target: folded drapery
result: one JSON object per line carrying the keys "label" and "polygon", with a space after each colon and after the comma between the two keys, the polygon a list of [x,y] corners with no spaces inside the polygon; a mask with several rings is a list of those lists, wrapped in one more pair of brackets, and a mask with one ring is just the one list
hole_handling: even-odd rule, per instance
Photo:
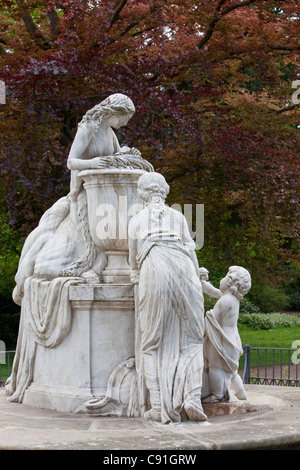
{"label": "folded drapery", "polygon": [[206,312],[205,319],[205,325],[204,348],[205,351],[206,342],[209,341],[212,346],[217,350],[219,358],[222,361],[224,370],[233,374],[237,371],[239,365],[239,361],[240,357],[243,353],[241,342],[235,343],[227,336],[215,318],[212,310]]}
{"label": "folded drapery", "polygon": [[139,399],[141,410],[147,409],[146,385],[151,397],[152,413],[157,403],[162,423],[179,422],[182,409],[188,401],[201,404],[201,392],[203,361],[203,347],[202,343],[204,328],[204,314],[201,284],[193,265],[190,252],[184,244],[177,240],[170,241],[168,237],[159,239],[150,238],[142,242],[137,258],[140,269],[140,276],[136,301],[138,300],[136,320],[136,365],[138,376]]}
{"label": "folded drapery", "polygon": [[32,276],[27,278],[24,284],[24,294],[22,302],[18,341],[11,375],[6,382],[6,391],[10,396],[9,401],[22,402],[25,391],[32,381],[35,353],[37,343],[47,348],[52,348],[58,346],[66,337],[69,333],[71,328],[72,318],[71,306],[68,294],[70,285],[82,283],[82,278],[66,277],[61,277],[50,280],[38,278]]}

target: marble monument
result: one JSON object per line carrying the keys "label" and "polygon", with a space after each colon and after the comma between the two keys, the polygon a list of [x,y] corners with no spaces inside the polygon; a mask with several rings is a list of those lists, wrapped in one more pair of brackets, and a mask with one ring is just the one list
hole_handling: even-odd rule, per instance
{"label": "marble monument", "polygon": [[[243,267],[232,266],[218,289],[209,282],[208,271],[199,265],[187,222],[183,214],[165,203],[170,188],[165,179],[135,148],[121,147],[113,130],[127,124],[135,111],[133,101],[125,95],[118,93],[110,96],[87,112],[79,124],[66,164],[71,172],[70,193],[59,199],[42,217],[37,227],[26,239],[20,259],[13,296],[14,301],[21,306],[19,333],[12,373],[5,385],[9,400],[37,407],[73,413],[81,412],[96,416],[111,416],[139,417],[164,423],[179,423],[183,420],[207,421],[202,403],[247,399],[237,368],[242,350],[237,328],[240,298],[250,290],[251,276]],[[203,292],[217,299],[214,309],[205,314]]]}

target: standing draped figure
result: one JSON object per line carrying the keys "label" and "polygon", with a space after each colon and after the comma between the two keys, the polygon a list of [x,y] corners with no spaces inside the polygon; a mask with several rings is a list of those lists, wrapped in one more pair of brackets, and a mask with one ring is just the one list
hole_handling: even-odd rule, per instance
{"label": "standing draped figure", "polygon": [[139,194],[146,206],[129,222],[129,260],[132,270],[132,280],[136,285],[136,363],[140,412],[146,418],[165,423],[178,422],[187,417],[193,420],[206,420],[201,403],[203,360],[204,307],[201,283],[199,277],[199,267],[195,252],[195,245],[190,235],[186,220],[181,213],[165,205],[164,201],[168,193],[169,188],[163,176],[157,173],[149,173],[140,177],[138,184]]}

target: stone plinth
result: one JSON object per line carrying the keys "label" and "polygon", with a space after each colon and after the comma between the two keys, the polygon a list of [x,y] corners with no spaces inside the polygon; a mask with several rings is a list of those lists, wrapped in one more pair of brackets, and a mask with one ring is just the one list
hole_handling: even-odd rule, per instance
{"label": "stone plinth", "polygon": [[95,285],[84,285],[70,286],[69,291],[69,297],[72,307],[72,326],[69,336],[58,346],[54,348],[46,348],[37,344],[34,366],[33,381],[25,393],[23,402],[28,405],[43,408],[67,412],[77,412],[84,411],[84,404],[93,397],[105,395],[109,378],[113,370],[122,362],[134,356],[134,311],[133,288],[132,284],[108,285],[103,284]]}

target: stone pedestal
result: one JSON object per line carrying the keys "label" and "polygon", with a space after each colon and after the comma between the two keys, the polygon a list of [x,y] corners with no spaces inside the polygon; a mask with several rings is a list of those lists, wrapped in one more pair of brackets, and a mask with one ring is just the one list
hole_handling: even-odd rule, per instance
{"label": "stone pedestal", "polygon": [[113,284],[83,285],[69,287],[69,297],[72,307],[72,326],[69,336],[58,346],[54,348],[45,348],[37,344],[34,366],[33,381],[25,393],[23,402],[27,405],[66,412],[76,412],[85,411],[85,403],[95,397],[104,396],[106,392],[109,378],[113,370],[121,363],[134,356],[134,309],[133,284],[125,284],[119,285]]}
{"label": "stone pedestal", "polygon": [[[63,302],[71,302],[71,329],[61,342],[56,342],[54,347],[44,343],[44,316],[50,313],[43,306],[44,299],[42,291],[37,292],[38,302],[36,310],[41,306],[41,312],[31,315],[32,300],[28,301],[28,314],[32,321],[38,323],[37,335],[33,335],[31,330],[26,331],[33,345],[29,357],[25,355],[28,367],[26,381],[22,391],[26,390],[22,402],[28,405],[65,412],[87,412],[86,404],[94,400],[108,403],[113,394],[113,403],[118,402],[121,407],[113,411],[122,414],[128,404],[129,391],[132,380],[135,375],[134,360],[135,329],[134,322],[134,287],[130,280],[131,269],[128,264],[128,222],[143,207],[137,191],[137,184],[141,175],[145,173],[142,158],[138,169],[126,168],[87,169],[78,173],[86,192],[86,198],[77,208],[82,238],[85,242],[86,250],[81,255],[82,260],[91,253],[96,257],[91,270],[95,277],[82,276],[82,285],[80,281],[81,272],[75,272],[74,278],[76,282],[68,287],[69,299],[66,295]],[[58,330],[64,323],[67,309],[59,309]],[[100,264],[96,261],[104,252],[103,260]],[[68,229],[72,231],[72,224],[69,219]],[[78,233],[74,231],[72,240],[77,238]],[[110,403],[105,412],[111,412]],[[103,282],[96,285],[97,277]],[[68,244],[63,247],[68,253]],[[68,272],[67,276],[72,278],[73,274]],[[51,261],[51,253],[47,254]],[[115,390],[119,396],[114,395]]]}

